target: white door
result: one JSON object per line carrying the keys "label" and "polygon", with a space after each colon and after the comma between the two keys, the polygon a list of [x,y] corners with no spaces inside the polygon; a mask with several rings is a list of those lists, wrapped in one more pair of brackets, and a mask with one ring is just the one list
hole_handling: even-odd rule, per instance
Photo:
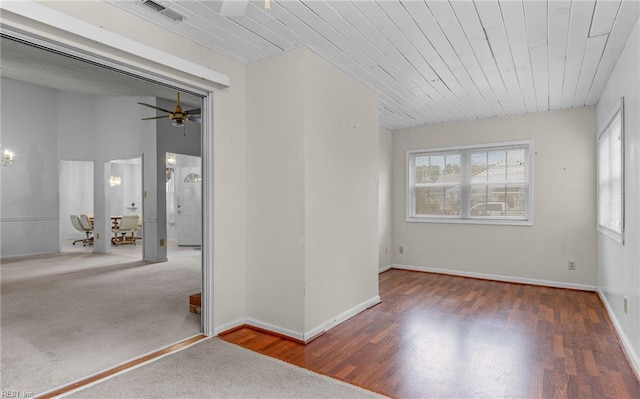
{"label": "white door", "polygon": [[200,246],[202,241],[202,212],[201,167],[178,167],[176,171],[176,192],[177,196],[176,211],[176,222],[177,244],[185,246]]}

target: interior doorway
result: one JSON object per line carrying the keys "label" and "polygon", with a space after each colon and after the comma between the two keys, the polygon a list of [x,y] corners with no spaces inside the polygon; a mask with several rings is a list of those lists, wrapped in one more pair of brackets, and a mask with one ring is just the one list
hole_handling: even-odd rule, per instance
{"label": "interior doorway", "polygon": [[142,156],[132,158],[112,160],[109,164],[110,175],[108,183],[109,189],[105,193],[105,203],[109,204],[108,209],[110,210],[107,222],[111,227],[113,235],[110,240],[112,247],[120,247],[127,244],[129,254],[135,254],[138,259],[142,257],[144,243],[143,230],[143,210],[142,206],[143,186],[142,182],[143,170]]}
{"label": "interior doorway", "polygon": [[94,201],[94,161],[79,161],[59,160],[59,179],[58,183],[59,199],[59,249],[61,253],[69,245],[76,245],[85,247],[90,244],[91,235],[90,226],[83,226],[81,216],[84,215],[88,218],[93,217]]}
{"label": "interior doorway", "polygon": [[[194,256],[167,262],[154,263],[128,259],[104,253],[96,254],[89,247],[85,253],[58,253],[60,237],[56,232],[72,227],[68,208],[62,209],[57,201],[68,194],[73,199],[81,195],[94,196],[86,201],[95,205],[74,212],[107,218],[144,211],[142,223],[156,227],[164,205],[159,205],[166,170],[155,151],[161,148],[158,133],[162,124],[169,123],[166,114],[156,121],[140,121],[149,116],[138,103],[156,103],[165,108],[174,109],[176,90],[181,90],[183,103],[211,111],[207,95],[173,82],[172,86],[136,78],[129,72],[121,73],[66,56],[59,51],[50,53],[43,47],[9,39],[2,35],[2,66],[13,65],[20,74],[13,76],[3,73],[2,109],[8,104],[38,115],[48,112],[49,118],[18,117],[15,113],[7,112],[20,128],[3,133],[3,141],[13,142],[21,154],[45,154],[35,163],[15,163],[14,172],[28,166],[38,178],[49,172],[51,184],[44,186],[38,196],[52,203],[52,215],[32,219],[38,222],[56,224],[52,233],[43,236],[53,242],[53,249],[36,257],[17,257],[3,263],[2,286],[2,362],[3,388],[25,387],[34,392],[42,392],[200,333],[212,334],[212,319],[207,306],[211,283],[211,257],[206,246]],[[93,169],[82,172],[94,179],[79,193],[73,194],[66,178],[50,172],[68,168],[59,159],[89,159]],[[169,128],[176,142],[195,140],[204,148],[202,161],[209,171],[211,155],[209,115],[204,111],[197,139],[184,129]],[[140,188],[126,188],[126,170],[117,171],[127,163],[111,162],[122,148],[128,152],[121,156],[124,162],[132,155],[143,153],[143,182]],[[202,317],[189,311],[189,295],[202,291]],[[113,195],[113,203],[96,205],[112,188],[109,183],[112,175],[122,191]],[[165,235],[151,228],[149,238],[156,247],[163,245]],[[34,184],[26,180],[13,190],[28,199],[29,190]],[[56,72],[67,74],[72,70],[75,81],[73,87],[63,87],[67,80],[56,77]],[[110,223],[103,223],[100,239],[109,241],[112,235]],[[48,209],[41,205],[26,210],[37,216]],[[58,120],[57,124],[33,127],[40,120]],[[33,228],[30,242],[42,243]],[[211,222],[204,228],[200,219],[200,228],[206,235],[211,229]],[[211,209],[201,209],[204,218],[211,217]],[[47,142],[33,132],[46,132]],[[201,184],[202,194],[208,198],[208,189]],[[201,173],[203,183],[212,173]],[[70,111],[77,117],[67,118]]]}

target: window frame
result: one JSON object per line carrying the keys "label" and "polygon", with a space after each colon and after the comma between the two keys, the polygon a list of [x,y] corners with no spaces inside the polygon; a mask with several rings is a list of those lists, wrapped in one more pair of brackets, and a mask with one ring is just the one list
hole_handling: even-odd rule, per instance
{"label": "window frame", "polygon": [[[597,231],[615,240],[622,245],[624,245],[625,227],[625,135],[625,123],[624,98],[621,98],[614,109],[606,120],[606,123],[597,136],[596,151],[596,179],[597,201],[597,212],[596,217]],[[620,208],[620,231],[615,231],[600,223],[601,211],[601,202],[600,177],[600,157],[601,139],[608,131],[618,114],[620,118],[620,144],[621,180],[621,190],[620,194],[621,198]]]}
{"label": "window frame", "polygon": [[[516,141],[431,148],[426,148],[406,151],[405,174],[406,178],[405,203],[406,221],[422,223],[447,223],[533,226],[533,162],[534,144],[533,139]],[[471,152],[507,149],[511,147],[525,147],[525,186],[527,191],[526,196],[526,215],[522,218],[488,217],[469,217],[471,197],[470,190],[472,184],[467,160],[463,159],[468,157]],[[420,155],[439,155],[460,153],[461,161],[461,179],[460,190],[461,212],[460,216],[454,215],[420,216],[415,215],[415,158]]]}

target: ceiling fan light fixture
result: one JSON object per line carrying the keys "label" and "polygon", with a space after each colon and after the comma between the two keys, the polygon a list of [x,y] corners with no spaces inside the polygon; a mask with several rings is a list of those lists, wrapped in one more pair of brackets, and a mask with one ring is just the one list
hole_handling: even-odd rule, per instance
{"label": "ceiling fan light fixture", "polygon": [[196,116],[201,113],[201,109],[199,108],[184,111],[180,103],[180,94],[178,91],[177,96],[177,102],[173,111],[158,107],[154,105],[138,102],[138,104],[166,113],[166,115],[144,118],[141,120],[152,120],[164,118],[168,118],[174,127],[185,127],[185,121],[191,121],[197,123],[201,123],[200,116]]}

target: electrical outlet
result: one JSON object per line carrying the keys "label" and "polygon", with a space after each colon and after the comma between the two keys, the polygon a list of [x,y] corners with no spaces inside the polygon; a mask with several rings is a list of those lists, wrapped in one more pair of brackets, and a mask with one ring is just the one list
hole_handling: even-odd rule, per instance
{"label": "electrical outlet", "polygon": [[576,262],[574,261],[569,261],[568,264],[568,270],[576,270]]}
{"label": "electrical outlet", "polygon": [[385,246],[384,251],[385,254],[389,253],[388,252],[388,248],[389,247]]}
{"label": "electrical outlet", "polygon": [[403,246],[399,246],[399,253],[402,254],[404,253],[404,249]]}
{"label": "electrical outlet", "polygon": [[165,241],[164,239],[160,239],[159,242],[159,246],[162,247],[165,245]]}
{"label": "electrical outlet", "polygon": [[623,299],[623,305],[624,313],[627,314],[628,312],[628,298],[625,296]]}
{"label": "electrical outlet", "polygon": [[99,240],[100,238],[100,233],[96,233],[96,239]]}

